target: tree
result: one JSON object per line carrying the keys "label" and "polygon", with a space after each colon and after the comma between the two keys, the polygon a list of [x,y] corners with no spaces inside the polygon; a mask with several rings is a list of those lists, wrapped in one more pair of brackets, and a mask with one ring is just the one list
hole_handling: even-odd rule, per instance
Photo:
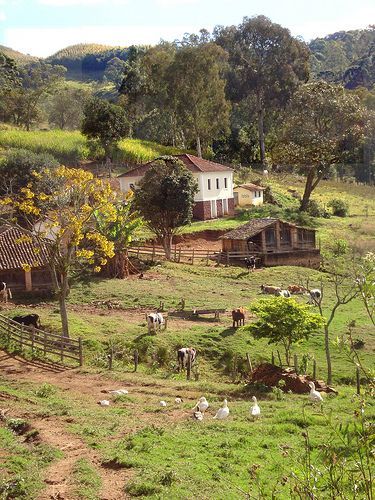
{"label": "tree", "polygon": [[92,98],[86,105],[84,109],[84,118],[82,124],[82,133],[90,138],[98,141],[104,150],[107,161],[111,161],[111,150],[116,143],[127,135],[129,131],[129,126],[125,112],[121,107],[97,98]]}
{"label": "tree", "polygon": [[115,278],[123,279],[129,275],[129,268],[128,247],[134,239],[138,230],[143,226],[143,220],[133,207],[133,194],[131,191],[124,201],[115,203],[115,216],[109,220],[98,211],[95,215],[98,229],[100,233],[113,243],[114,249],[114,256],[108,262],[107,267],[110,277]]}
{"label": "tree", "polygon": [[300,211],[306,211],[308,206],[311,194],[332,165],[341,162],[350,160],[363,140],[366,121],[366,110],[361,105],[358,97],[340,86],[321,81],[308,83],[300,88],[295,94],[285,112],[284,123],[277,144],[272,153],[273,161],[283,165],[293,165],[301,169],[306,176],[306,183],[300,207]]}
{"label": "tree", "polygon": [[255,338],[269,338],[268,344],[280,343],[284,346],[286,363],[290,366],[291,358],[291,346],[300,342],[319,330],[324,323],[323,319],[317,314],[311,312],[311,308],[305,304],[300,304],[293,299],[286,299],[283,297],[276,297],[268,299],[261,299],[251,307],[251,311],[258,317],[257,321],[246,327],[246,330],[252,333]]}
{"label": "tree", "polygon": [[19,72],[16,64],[14,60],[10,58],[1,52],[0,53],[0,96],[4,92],[10,89],[15,86],[19,86],[20,84],[19,76]]}
{"label": "tree", "polygon": [[271,22],[266,16],[259,16],[252,18],[244,18],[242,24],[225,28],[219,26],[215,30],[215,41],[230,53],[229,62],[231,69],[229,76],[228,87],[231,97],[236,102],[254,94],[256,101],[257,124],[261,163],[264,164],[266,159],[265,132],[265,119],[267,111],[283,107],[300,84],[308,80],[308,70],[309,52],[307,46],[302,42],[292,37],[288,29]]}
{"label": "tree", "polygon": [[[69,338],[69,329],[66,302],[70,287],[69,280],[71,274],[77,266],[91,267],[97,273],[114,254],[114,244],[96,229],[95,222],[95,214],[100,213],[102,219],[115,220],[116,214],[114,203],[116,195],[111,189],[110,185],[94,178],[91,173],[80,169],[71,169],[64,167],[59,167],[52,172],[47,170],[40,174],[36,174],[35,181],[31,182],[17,193],[2,199],[1,204],[14,209],[27,222],[20,228],[34,245],[36,251],[40,252],[47,248],[45,256],[48,262],[55,291],[58,298],[62,327],[62,335]],[[53,176],[58,182],[54,191],[49,194],[38,189],[39,177]],[[39,223],[35,224],[35,217],[39,218]],[[18,227],[17,222],[10,222]]]}
{"label": "tree", "polygon": [[163,156],[154,161],[152,165],[142,178],[135,192],[135,207],[145,219],[146,223],[160,240],[163,246],[167,259],[170,260],[171,256],[172,239],[180,227],[191,222],[193,212],[194,196],[198,190],[197,183],[192,174],[181,161],[174,157]]}
{"label": "tree", "polygon": [[225,81],[223,77],[226,66],[227,54],[222,48],[213,43],[207,43],[202,45],[181,47],[177,50],[174,60],[168,69],[166,77],[168,82],[168,95],[175,95],[176,111],[179,116],[186,137],[196,144],[197,155],[202,158],[202,144],[206,147],[211,146],[213,139],[229,130],[229,113],[230,107],[225,95]]}
{"label": "tree", "polygon": [[365,307],[368,316],[373,325],[375,326],[375,253],[369,252],[361,261],[356,272],[356,278],[355,282],[361,299]]}
{"label": "tree", "polygon": [[122,83],[123,79],[124,72],[127,66],[127,62],[117,57],[112,58],[107,64],[105,69],[104,76],[108,81],[113,82],[117,89],[119,89]]}
{"label": "tree", "polygon": [[48,104],[48,120],[50,125],[56,126],[61,129],[76,129],[80,127],[83,117],[83,111],[85,103],[90,96],[90,92],[84,88],[82,88],[70,85],[63,85],[50,97]]}
{"label": "tree", "polygon": [[46,168],[51,169],[56,168],[59,164],[57,160],[51,155],[46,153],[34,153],[30,151],[21,149],[15,149],[7,152],[0,163],[0,196],[18,193],[21,189],[27,186],[29,182],[35,181],[35,173],[40,173]]}

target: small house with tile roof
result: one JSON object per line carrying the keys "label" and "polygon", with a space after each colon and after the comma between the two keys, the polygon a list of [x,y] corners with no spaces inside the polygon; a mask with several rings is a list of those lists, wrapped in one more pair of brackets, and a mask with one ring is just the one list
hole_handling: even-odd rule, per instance
{"label": "small house with tile roof", "polygon": [[235,252],[243,254],[244,258],[247,255],[253,255],[259,258],[263,265],[267,266],[284,265],[294,265],[314,268],[318,268],[321,262],[320,251],[316,246],[316,229],[303,227],[274,218],[261,218],[251,220],[247,223],[221,236],[223,252]]}
{"label": "small house with tile roof", "polygon": [[263,204],[263,192],[265,188],[252,183],[248,183],[234,187],[234,196],[235,206],[241,207],[252,206],[258,206]]}
{"label": "small house with tile roof", "polygon": [[[227,166],[188,154],[173,155],[183,162],[186,167],[190,170],[197,181],[198,185],[198,191],[195,196],[195,205],[193,211],[193,217],[198,220],[204,220],[216,218],[234,214],[233,175],[233,170]],[[120,186],[121,191],[125,193],[135,188],[145,173],[152,165],[156,159],[147,163],[134,168],[127,172],[119,176]]]}
{"label": "small house with tile roof", "polygon": [[0,281],[6,282],[8,287],[14,292],[20,291],[24,292],[52,290],[52,282],[48,266],[48,249],[46,245],[34,244],[20,229],[6,225],[0,226]]}

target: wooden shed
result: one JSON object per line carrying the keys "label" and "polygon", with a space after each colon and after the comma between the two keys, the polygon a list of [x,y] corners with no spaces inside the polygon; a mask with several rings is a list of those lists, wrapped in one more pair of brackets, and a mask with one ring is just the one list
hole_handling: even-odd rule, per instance
{"label": "wooden shed", "polygon": [[8,287],[14,292],[21,291],[31,292],[35,290],[42,291],[53,289],[52,282],[49,270],[47,266],[47,259],[48,251],[46,246],[38,250],[32,242],[28,241],[24,234],[20,229],[5,225],[0,227],[0,281],[6,282]]}
{"label": "wooden shed", "polygon": [[259,257],[262,263],[267,266],[284,265],[296,265],[315,268],[319,267],[321,262],[320,251],[316,246],[316,230],[311,228],[301,227],[294,224],[273,218],[252,219],[252,220],[240,227],[225,234],[221,237],[222,241],[222,248],[223,252],[236,252]]}

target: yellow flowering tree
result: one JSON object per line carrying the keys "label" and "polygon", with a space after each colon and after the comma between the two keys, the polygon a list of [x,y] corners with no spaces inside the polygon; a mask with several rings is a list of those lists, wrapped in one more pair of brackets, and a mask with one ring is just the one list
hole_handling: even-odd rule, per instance
{"label": "yellow flowering tree", "polygon": [[[97,214],[108,223],[116,220],[116,196],[109,184],[93,177],[92,173],[79,169],[72,169],[61,166],[51,172],[47,170],[40,174],[35,174],[35,181],[31,182],[16,194],[2,199],[0,203],[9,207],[15,216],[10,222],[21,229],[34,243],[36,252],[45,251],[55,290],[59,302],[63,336],[69,337],[69,330],[66,301],[69,291],[69,277],[77,264],[87,266],[98,272],[114,254],[114,243],[97,229],[96,220]],[[49,185],[45,182],[48,176],[53,176],[54,182],[49,184],[54,186],[52,190],[45,192],[40,189],[40,184]]]}

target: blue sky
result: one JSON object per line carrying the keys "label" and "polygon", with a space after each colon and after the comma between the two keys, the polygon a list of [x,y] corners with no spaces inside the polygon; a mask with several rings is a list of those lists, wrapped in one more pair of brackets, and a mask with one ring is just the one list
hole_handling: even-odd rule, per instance
{"label": "blue sky", "polygon": [[96,42],[104,44],[125,46],[135,43],[153,44],[162,39],[171,40],[182,37],[185,32],[198,32],[201,27],[210,30],[217,24],[227,25],[240,23],[243,17],[263,14],[290,29],[293,35],[301,36],[306,40],[344,29],[363,28],[375,23],[375,0],[273,0],[0,0],[0,44],[37,56],[47,56],[64,47],[76,43]]}

